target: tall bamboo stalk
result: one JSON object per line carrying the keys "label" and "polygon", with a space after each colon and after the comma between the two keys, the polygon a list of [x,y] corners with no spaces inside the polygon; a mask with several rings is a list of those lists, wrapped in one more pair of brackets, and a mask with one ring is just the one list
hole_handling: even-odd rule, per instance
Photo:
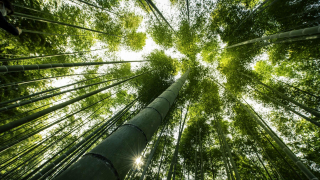
{"label": "tall bamboo stalk", "polygon": [[30,80],[24,81],[22,81],[10,83],[0,85],[0,88],[8,87],[9,86],[13,86],[27,84],[29,83],[41,81],[51,79],[64,77],[73,76],[91,75],[92,74],[102,74],[100,73],[85,73],[83,74],[76,74],[64,75],[60,76],[48,77],[37,79]]}
{"label": "tall bamboo stalk", "polygon": [[83,51],[74,52],[66,53],[54,54],[50,55],[38,56],[20,57],[18,58],[4,59],[0,59],[0,61],[9,61],[20,60],[35,59],[43,58],[54,57],[62,56],[67,55],[72,55],[81,53],[92,52],[102,50],[106,50],[104,49],[95,49],[97,50]]}
{"label": "tall bamboo stalk", "polygon": [[276,136],[274,132],[270,129],[263,123],[262,123],[258,117],[254,114],[242,103],[226,88],[216,81],[215,82],[217,83],[225,89],[241,106],[262,128],[268,133],[271,137],[280,147],[284,152],[298,167],[306,176],[308,179],[313,180],[318,180],[318,178],[304,165],[290,149],[280,140],[280,138]]}
{"label": "tall bamboo stalk", "polygon": [[136,98],[135,100],[130,103],[115,115],[110,119],[94,131],[91,133],[78,143],[57,159],[52,163],[51,163],[39,172],[33,176],[30,180],[37,180],[47,173],[49,171],[54,167],[61,161],[75,150],[80,146],[85,143],[88,139],[92,138],[97,133],[107,126],[119,117],[120,117],[132,107],[137,100]]}
{"label": "tall bamboo stalk", "polygon": [[162,14],[151,0],[144,0],[153,7],[161,17],[174,32],[175,32],[175,31],[169,23]]}
{"label": "tall bamboo stalk", "polygon": [[231,162],[236,178],[236,180],[240,180],[241,179],[239,174],[238,171],[238,170],[234,161],[230,150],[225,138],[225,135],[224,134],[221,126],[218,119],[216,119],[217,127],[217,131],[220,132],[220,137],[221,135],[222,141],[223,141],[227,152]]}
{"label": "tall bamboo stalk", "polygon": [[161,131],[158,138],[157,139],[157,140],[154,147],[152,149],[147,161],[142,173],[141,177],[140,175],[140,180],[143,180],[147,170],[148,170],[149,164],[150,164],[156,149],[157,149],[158,145],[164,131],[168,124],[166,126],[165,124]]}
{"label": "tall bamboo stalk", "polygon": [[22,100],[23,99],[29,98],[32,97],[46,93],[57,90],[67,87],[78,84],[84,82],[98,78],[105,76],[107,75],[105,74],[103,75],[87,79],[79,81],[78,81],[74,83],[69,84],[55,88],[50,89],[43,91],[34,93],[30,95],[23,96],[16,98],[5,101],[0,102],[0,105],[6,104]]}
{"label": "tall bamboo stalk", "polygon": [[[182,109],[181,112],[181,123],[179,129],[178,137],[175,149],[173,156],[171,160],[171,162],[167,177],[167,180],[171,180],[172,176],[174,176],[174,174],[172,172],[174,166],[175,166],[177,159],[179,147],[180,142],[182,133],[183,132],[183,128],[186,120],[189,107],[188,105],[187,112],[187,114],[186,112],[183,122],[182,119]],[[173,178],[174,180],[174,177]]]}
{"label": "tall bamboo stalk", "polygon": [[101,62],[95,62],[77,63],[64,63],[46,64],[42,64],[26,65],[22,65],[4,66],[0,66],[0,73],[16,72],[30,70],[50,69],[55,68],[76,67],[83,66],[99,65],[110,64],[126,63],[137,62],[144,62],[149,60],[145,60],[141,61],[119,61]]}
{"label": "tall bamboo stalk", "polygon": [[81,89],[97,85],[112,81],[122,79],[124,78],[116,78],[118,79],[114,79],[103,81],[101,81],[97,83],[93,83],[88,85],[82,86],[67,90],[56,93],[55,93],[48,95],[42,96],[37,98],[29,99],[25,101],[22,101],[12,105],[6,106],[2,108],[0,108],[0,112],[4,111],[18,107],[32,103],[45,99],[60,95],[65,93],[70,92]]}
{"label": "tall bamboo stalk", "polygon": [[46,22],[49,23],[62,25],[76,28],[85,30],[94,32],[104,34],[111,36],[120,37],[120,36],[115,35],[107,33],[104,32],[91,29],[82,27],[80,26],[70,24],[62,22],[51,20],[45,18],[41,18],[36,16],[29,15],[21,13],[15,12],[12,16],[25,18],[28,19],[34,20],[42,22]]}
{"label": "tall bamboo stalk", "polygon": [[18,120],[8,123],[4,125],[0,126],[0,133],[2,133],[9,130],[14,128],[31,121],[37,118],[52,112],[58,109],[60,109],[64,107],[74,103],[91,96],[110,88],[123,83],[130,80],[140,76],[144,74],[145,73],[143,73],[118,82],[113,84],[99,89],[91,92],[84,95],[82,95],[70,100],[59,104],[48,108],[33,114],[22,118]]}
{"label": "tall bamboo stalk", "polygon": [[227,48],[231,48],[247,44],[259,42],[260,41],[269,40],[281,38],[288,38],[301,36],[317,34],[320,33],[320,26],[316,26],[308,28],[307,28],[285,32],[272,35],[266,36],[259,38],[257,38],[250,40],[239,43],[226,47]]}
{"label": "tall bamboo stalk", "polygon": [[315,121],[308,117],[298,112],[292,108],[280,102],[275,99],[268,96],[256,89],[254,89],[265,97],[272,101],[273,102],[285,108],[286,109],[287,109],[303,118],[308,121],[314,124],[319,127],[320,127],[320,123],[316,121]]}
{"label": "tall bamboo stalk", "polygon": [[[239,72],[243,75],[251,79],[255,82],[271,90],[281,97],[282,98],[296,105],[313,115],[320,119],[320,113],[311,108],[308,107],[294,100],[293,98],[289,97],[275,89],[257,80],[246,74]],[[320,31],[320,25],[319,27],[319,33]]]}
{"label": "tall bamboo stalk", "polygon": [[[189,69],[181,78],[174,83],[157,98],[143,110],[128,122],[122,126],[87,154],[58,177],[55,179],[75,179],[79,180],[84,179],[103,179],[107,178],[110,180],[123,179],[135,160],[143,150],[152,136],[156,131],[172,105],[187,78],[189,71]],[[129,148],[132,151],[128,151]]]}

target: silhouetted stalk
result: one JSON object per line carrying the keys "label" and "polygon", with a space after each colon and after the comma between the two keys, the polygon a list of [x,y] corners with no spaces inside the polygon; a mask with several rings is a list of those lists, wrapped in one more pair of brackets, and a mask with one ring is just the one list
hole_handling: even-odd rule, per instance
{"label": "silhouetted stalk", "polygon": [[313,180],[317,180],[319,179],[315,176],[313,174],[296,156],[280,139],[278,136],[276,136],[274,132],[270,129],[263,123],[259,119],[255,114],[254,114],[242,103],[226,88],[216,81],[215,82],[217,83],[225,89],[241,106],[262,128],[268,133],[271,137],[280,147],[286,154],[298,167],[307,177],[308,179]]}
{"label": "silhouetted stalk", "polygon": [[316,26],[308,28],[307,28],[285,32],[272,35],[266,36],[259,38],[257,38],[250,40],[239,43],[226,47],[227,48],[231,48],[247,44],[255,43],[260,41],[276,39],[281,38],[288,38],[301,36],[317,34],[320,33],[320,26]]}
{"label": "silhouetted stalk", "polygon": [[37,98],[31,99],[24,101],[22,101],[18,103],[0,108],[0,112],[8,110],[25,105],[39,101],[45,99],[49,98],[70,92],[81,89],[93,86],[116,80],[122,79],[124,78],[116,78],[118,79],[113,79],[104,81],[100,81],[100,82],[87,85],[63,91],[57,93],[49,94],[51,95],[42,96]]}
{"label": "silhouetted stalk", "polygon": [[121,37],[116,35],[106,33],[104,32],[91,29],[82,27],[80,26],[70,24],[62,22],[51,20],[44,18],[39,17],[25,14],[16,12],[12,16],[25,18],[28,19],[34,20],[42,22],[46,22],[49,23],[62,25],[72,27],[79,29],[90,31],[98,33],[105,34],[110,36]]}
{"label": "silhouetted stalk", "polygon": [[159,23],[162,24],[160,20],[159,19],[151,6],[148,2],[149,1],[146,1],[148,6],[149,6],[149,8],[152,12],[153,14],[156,18]]}
{"label": "silhouetted stalk", "polygon": [[262,3],[250,13],[248,14],[250,15],[246,16],[244,20],[242,20],[238,26],[235,31],[249,18],[261,7],[269,1],[270,0],[266,0]]}
{"label": "silhouetted stalk", "polygon": [[[261,85],[262,85],[270,90],[271,90],[281,97],[282,98],[296,105],[313,115],[319,118],[320,118],[320,113],[311,108],[308,107],[294,100],[293,98],[289,97],[275,89],[257,80],[246,74],[239,72],[243,75],[251,79],[255,82]],[[320,31],[320,25],[319,27],[319,33]]]}
{"label": "silhouetted stalk", "polygon": [[234,172],[235,172],[236,180],[240,180],[241,179],[238,172],[237,168],[232,156],[231,152],[227,143],[222,129],[218,119],[216,119],[217,127],[218,132],[220,132],[223,143],[224,142],[226,150],[230,159]]}
{"label": "silhouetted stalk", "polygon": [[[186,112],[183,122],[182,119],[182,109],[181,112],[181,122],[179,128],[179,132],[177,141],[175,149],[171,162],[167,177],[167,180],[171,180],[173,174],[172,173],[173,167],[175,166],[178,156],[179,146],[183,130],[187,116],[189,107],[188,105],[187,110],[187,114]],[[142,180],[141,178],[140,180]]]}
{"label": "silhouetted stalk", "polygon": [[84,82],[94,79],[102,77],[108,75],[106,74],[92,78],[87,79],[79,81],[78,81],[74,83],[69,84],[55,88],[50,89],[43,91],[31,94],[31,95],[22,96],[17,98],[5,101],[0,102],[0,105],[11,103],[16,101],[24,99],[38,95],[45,93],[46,93],[57,90],[63,88],[74,85]]}
{"label": "silhouetted stalk", "polygon": [[82,140],[75,145],[71,148],[65,153],[57,159],[52,163],[51,163],[39,172],[33,176],[30,180],[37,180],[40,178],[53,168],[58,164],[66,157],[74,151],[92,137],[97,133],[107,126],[115,120],[116,120],[123,115],[136,103],[137,99],[135,99],[115,115],[102,125],[98,128],[92,132]]}
{"label": "silhouetted stalk", "polygon": [[270,100],[276,104],[277,104],[285,108],[286,109],[287,109],[303,118],[308,121],[314,124],[319,127],[320,127],[320,123],[311,119],[312,118],[309,118],[306,116],[296,111],[292,108],[276,100],[275,99],[268,96],[256,89],[254,90],[258,92],[262,95]]}
{"label": "silhouetted stalk", "polygon": [[[288,86],[289,87],[291,87],[301,92],[311,96],[315,98],[320,99],[320,96],[315,95],[307,91],[303,90],[302,90],[299,88],[289,84],[285,82],[279,81],[279,82],[284,84]],[[320,35],[319,36],[320,38]]]}
{"label": "silhouetted stalk", "polygon": [[159,176],[160,170],[163,160],[164,152],[166,145],[167,140],[167,136],[165,136],[163,149],[161,154],[160,163],[158,167],[157,175],[156,178],[157,176],[156,180],[159,180]]}
{"label": "silhouetted stalk", "polygon": [[[24,179],[28,179],[30,177],[35,174],[35,172],[39,171],[41,169],[54,159],[54,158],[63,152],[70,146],[74,143],[76,142],[87,134],[90,131],[88,131],[84,133],[77,138],[67,146],[66,147],[62,149],[53,156],[48,160],[41,165],[37,168],[31,172],[26,176],[25,175]],[[101,106],[91,114],[88,118],[92,115],[96,113],[103,105]],[[103,123],[105,122],[103,121],[99,122],[98,124],[94,125],[95,127],[99,126]],[[91,121],[93,118],[95,117],[91,118]],[[90,121],[89,119],[88,121]]]}
{"label": "silhouetted stalk", "polygon": [[57,36],[69,36],[67,37],[76,36],[90,36],[88,35],[84,35],[70,34],[65,34],[51,33],[38,31],[23,29],[21,29],[23,33],[27,33],[38,34],[50,35]]}
{"label": "silhouetted stalk", "polygon": [[[0,147],[0,152],[1,152],[6,149],[9,148],[14,145],[36,134],[58,123],[62,122],[62,121],[71,117],[76,114],[93,106],[111,97],[113,95],[111,95],[104,98],[81,109],[71,114],[65,116],[59,120],[56,121],[37,130],[24,136],[19,138],[14,141],[9,141],[11,142],[5,145]],[[94,112],[95,114],[95,111]]]}
{"label": "silhouetted stalk", "polygon": [[22,85],[34,82],[46,80],[51,79],[64,77],[73,76],[81,76],[85,75],[98,74],[103,74],[101,73],[85,73],[83,74],[74,74],[59,76],[49,77],[37,79],[32,80],[22,81],[10,83],[0,85],[0,88],[8,87],[9,86]]}
{"label": "silhouetted stalk", "polygon": [[168,124],[168,123],[165,125],[164,125],[158,137],[154,147],[152,149],[150,154],[149,155],[148,159],[144,168],[141,177],[140,175],[140,180],[143,180],[146,172],[147,172],[149,165],[150,164],[156,149],[157,149],[158,145],[163,133],[166,128]]}
{"label": "silhouetted stalk", "polygon": [[225,168],[228,179],[229,180],[231,179],[230,174],[230,173],[226,157],[225,153],[225,149],[224,151],[222,144],[223,143],[220,137],[219,138],[219,134],[218,137],[220,144],[220,150],[222,154],[222,156],[224,163]]}
{"label": "silhouetted stalk", "polygon": [[0,73],[18,72],[22,71],[31,70],[50,69],[57,68],[74,67],[87,66],[97,65],[112,64],[126,63],[137,62],[144,62],[149,60],[143,60],[141,61],[118,61],[100,62],[95,62],[77,63],[64,63],[46,64],[42,64],[26,65],[22,65],[4,66],[0,66]]}
{"label": "silhouetted stalk", "polygon": [[118,82],[113,84],[99,89],[91,92],[84,95],[82,95],[70,100],[54,106],[48,108],[33,114],[22,118],[18,120],[8,123],[4,125],[0,126],[0,133],[7,131],[26,123],[31,121],[37,118],[62,108],[74,103],[91,96],[101,92],[110,88],[118,85],[135,78],[144,74],[146,73],[143,73]]}
{"label": "silhouetted stalk", "polygon": [[279,151],[273,144],[269,139],[260,129],[261,128],[258,128],[260,132],[265,138],[269,143],[270,144],[272,145],[273,149],[275,149],[278,154],[280,155],[281,159],[283,159],[283,160],[290,168],[294,173],[296,176],[298,178],[302,180],[302,178],[291,165],[283,156]]}
{"label": "silhouetted stalk", "polygon": [[175,32],[175,31],[165,18],[155,5],[151,0],[144,0],[153,7],[162,18],[174,32]]}
{"label": "silhouetted stalk", "polygon": [[54,54],[50,55],[38,56],[20,57],[18,58],[4,59],[0,59],[0,61],[9,61],[20,60],[35,59],[43,58],[54,57],[62,56],[67,55],[72,55],[81,53],[92,52],[102,50],[106,50],[104,49],[95,49],[97,50],[84,51],[72,52],[68,53]]}

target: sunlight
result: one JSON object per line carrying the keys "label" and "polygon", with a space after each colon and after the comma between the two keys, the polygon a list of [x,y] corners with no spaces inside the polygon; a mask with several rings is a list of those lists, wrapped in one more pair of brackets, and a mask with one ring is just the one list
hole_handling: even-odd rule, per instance
{"label": "sunlight", "polygon": [[138,166],[141,165],[142,165],[142,161],[141,156],[137,158],[136,158],[135,162]]}

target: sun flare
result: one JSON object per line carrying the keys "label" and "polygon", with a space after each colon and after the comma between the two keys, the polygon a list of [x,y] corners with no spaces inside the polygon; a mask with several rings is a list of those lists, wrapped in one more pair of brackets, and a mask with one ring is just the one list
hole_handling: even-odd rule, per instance
{"label": "sun flare", "polygon": [[136,158],[135,162],[137,165],[141,165],[142,163],[141,157],[137,157],[139,158]]}

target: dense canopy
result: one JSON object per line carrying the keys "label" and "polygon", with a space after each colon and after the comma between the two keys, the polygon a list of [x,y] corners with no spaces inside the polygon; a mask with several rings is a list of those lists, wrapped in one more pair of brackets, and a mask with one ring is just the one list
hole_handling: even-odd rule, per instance
{"label": "dense canopy", "polygon": [[[7,20],[22,29],[21,36],[14,36],[0,29],[0,175],[1,179],[120,179],[229,179],[317,179],[320,175],[320,17],[319,0],[152,0],[67,0],[63,1],[33,0],[11,1],[16,11]],[[98,161],[106,163],[99,166]]]}

